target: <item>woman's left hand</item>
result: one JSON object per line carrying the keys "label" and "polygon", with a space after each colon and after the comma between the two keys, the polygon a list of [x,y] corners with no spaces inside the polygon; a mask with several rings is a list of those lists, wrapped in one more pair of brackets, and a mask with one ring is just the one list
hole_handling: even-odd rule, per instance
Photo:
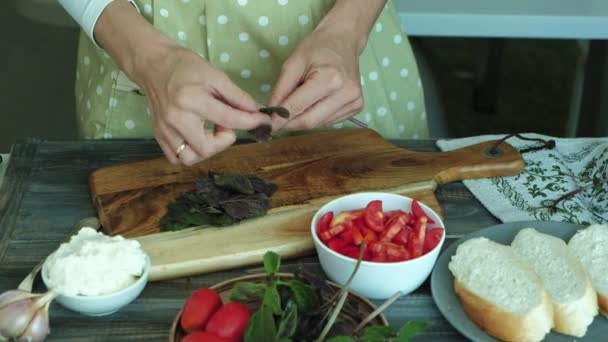
{"label": "woman's left hand", "polygon": [[362,93],[358,63],[359,48],[357,39],[349,39],[348,32],[335,32],[318,28],[305,39],[285,62],[283,66],[269,102],[271,106],[282,106],[289,110],[291,116],[288,121],[277,116],[273,116],[273,130],[302,130],[331,125],[346,120],[362,110],[364,103]]}

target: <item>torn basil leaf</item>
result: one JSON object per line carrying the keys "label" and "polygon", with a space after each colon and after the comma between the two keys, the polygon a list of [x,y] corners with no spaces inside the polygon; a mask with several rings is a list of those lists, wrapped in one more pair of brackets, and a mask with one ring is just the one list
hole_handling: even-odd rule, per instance
{"label": "torn basil leaf", "polygon": [[221,174],[212,174],[213,183],[220,188],[244,194],[253,194],[255,191],[248,177],[238,174],[232,174],[225,173]]}
{"label": "torn basil leaf", "polygon": [[177,230],[195,226],[223,226],[232,224],[244,219],[264,215],[268,209],[271,195],[277,190],[278,186],[253,175],[244,175],[229,173],[208,172],[207,176],[196,181],[194,190],[180,194],[167,208],[167,212],[161,219],[159,225],[161,231]]}
{"label": "torn basil leaf", "polygon": [[233,197],[221,202],[220,203],[221,208],[230,216],[237,220],[241,220],[246,218],[250,218],[264,215],[265,214],[269,204],[269,199],[265,194],[261,193],[249,195],[241,195]]}

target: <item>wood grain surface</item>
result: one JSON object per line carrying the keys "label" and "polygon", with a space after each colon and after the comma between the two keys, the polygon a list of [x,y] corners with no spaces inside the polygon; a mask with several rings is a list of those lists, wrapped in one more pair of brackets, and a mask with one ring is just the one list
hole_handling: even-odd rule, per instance
{"label": "wood grain surface", "polygon": [[[271,214],[302,208],[312,210],[336,196],[363,191],[387,191],[405,194],[426,191],[434,191],[437,185],[464,179],[518,174],[524,166],[519,153],[507,144],[500,145],[501,153],[495,157],[486,153],[492,143],[487,143],[449,152],[424,153],[411,151],[392,145],[375,132],[368,129],[352,129],[331,131],[277,139],[268,144],[252,143],[232,146],[227,150],[203,162],[191,167],[170,164],[165,158],[112,166],[93,171],[90,178],[91,193],[104,229],[109,235],[119,234],[130,237],[142,236],[159,232],[158,223],[166,211],[167,206],[179,193],[193,188],[195,180],[206,175],[208,171],[254,174],[278,185],[279,190],[271,197]],[[265,224],[264,218],[257,223]]]}
{"label": "wood grain surface", "polygon": [[[95,215],[96,211],[90,200],[88,181],[91,171],[104,167],[161,157],[162,153],[154,140],[66,141],[21,140],[14,145],[4,184],[0,189],[0,292],[15,288],[37,263],[58,247],[75,222],[84,217]],[[101,318],[85,317],[53,303],[50,309],[51,333],[47,341],[167,341],[171,323],[190,293],[200,287],[207,287],[230,278],[263,272],[261,264],[200,275],[150,283],[136,300],[115,314]],[[444,249],[465,234],[499,223],[459,181],[438,187],[435,193],[444,214],[447,233]],[[430,323],[430,328],[416,341],[467,341],[443,317],[434,303],[428,280],[416,291],[399,299],[385,311],[386,318],[393,327],[398,327],[410,320],[421,320]],[[282,272],[293,272],[300,268],[323,274],[315,255],[282,261]],[[433,141],[425,140],[392,141],[400,147],[415,151],[437,151]],[[42,283],[39,278],[35,284],[35,291],[44,291]]]}

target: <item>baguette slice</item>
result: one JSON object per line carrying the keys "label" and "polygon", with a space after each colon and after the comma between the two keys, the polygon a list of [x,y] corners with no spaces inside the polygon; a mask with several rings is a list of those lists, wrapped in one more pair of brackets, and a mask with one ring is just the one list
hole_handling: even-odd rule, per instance
{"label": "baguette slice", "polygon": [[591,279],[592,284],[596,292],[601,313],[608,318],[608,225],[592,225],[587,228],[579,231],[571,238],[568,245],[579,258],[586,269]]}
{"label": "baguette slice", "polygon": [[448,266],[455,278],[454,283],[455,292],[462,302],[463,307],[469,318],[473,321],[490,335],[505,341],[541,341],[553,326],[553,311],[549,296],[545,290],[539,277],[525,260],[514,252],[511,247],[496,243],[486,238],[481,237],[471,239],[458,246],[456,253],[452,258]]}
{"label": "baguette slice", "polygon": [[585,335],[588,327],[598,313],[597,297],[586,271],[577,257],[562,239],[547,234],[541,233],[532,228],[525,228],[518,233],[510,245],[514,251],[526,259],[533,267],[542,280],[545,288],[551,297],[554,313],[555,331],[563,334],[581,337]]}

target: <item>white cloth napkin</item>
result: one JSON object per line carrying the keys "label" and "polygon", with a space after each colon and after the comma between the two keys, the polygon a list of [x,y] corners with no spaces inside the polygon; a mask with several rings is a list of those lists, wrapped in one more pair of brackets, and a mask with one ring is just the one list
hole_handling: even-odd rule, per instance
{"label": "white cloth napkin", "polygon": [[[608,138],[557,138],[531,133],[523,133],[523,137],[530,138],[553,139],[556,143],[555,149],[545,149],[529,152],[522,155],[526,165],[523,172],[518,176],[489,178],[463,181],[466,186],[494,216],[504,222],[535,220],[547,220],[568,222],[587,225],[594,223],[608,223]],[[443,152],[491,140],[498,140],[506,135],[485,135],[458,139],[437,141],[438,146]],[[590,184],[595,185],[557,204],[557,211],[551,211],[543,206],[569,192]],[[522,140],[516,137],[511,137],[506,141],[519,150],[533,146],[538,146],[542,143]]]}

